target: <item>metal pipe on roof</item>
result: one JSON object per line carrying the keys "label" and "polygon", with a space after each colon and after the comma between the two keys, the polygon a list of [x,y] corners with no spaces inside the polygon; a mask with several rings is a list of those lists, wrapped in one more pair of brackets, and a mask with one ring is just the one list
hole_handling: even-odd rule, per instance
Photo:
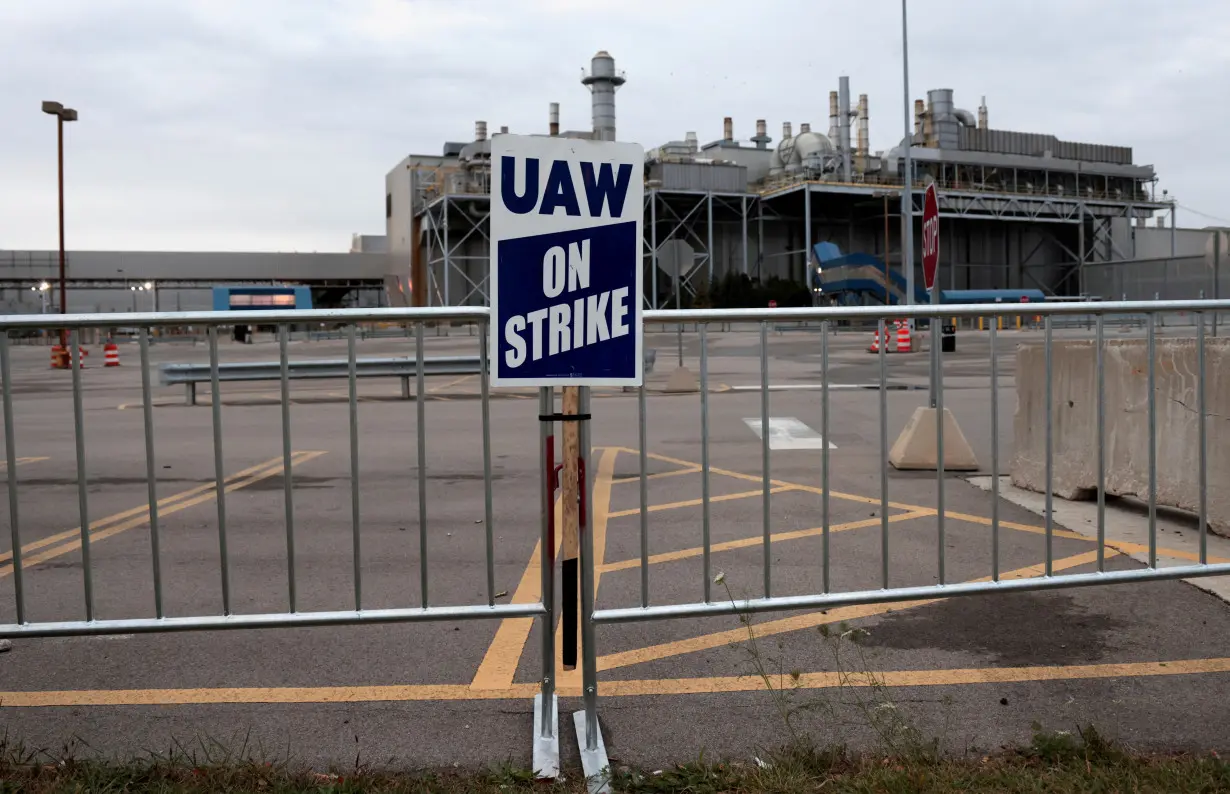
{"label": "metal pipe on roof", "polygon": [[914,103],[914,116],[915,120],[914,129],[914,133],[917,137],[923,134],[924,119],[926,114],[925,104],[922,99],[916,99]]}
{"label": "metal pipe on roof", "polygon": [[784,121],[782,129],[782,136],[783,140],[785,140],[793,137],[792,128],[792,124],[788,121]]}
{"label": "metal pipe on roof", "polygon": [[857,147],[858,155],[862,158],[868,157],[869,152],[869,119],[868,115],[869,107],[867,94],[860,94],[858,102],[857,121]]}
{"label": "metal pipe on roof", "polygon": [[850,134],[850,127],[849,108],[850,104],[849,77],[844,75],[839,78],[839,86],[838,97],[839,147],[842,158],[842,168],[843,180],[847,182],[851,181]]}
{"label": "metal pipe on roof", "polygon": [[811,131],[810,123],[806,122],[800,123],[800,135],[807,133]]}
{"label": "metal pipe on roof", "polygon": [[981,130],[986,130],[989,128],[988,121],[988,109],[986,105],[986,100],[985,95],[981,97],[981,102],[978,109],[977,128]]}
{"label": "metal pipe on roof", "polygon": [[560,106],[558,102],[553,102],[549,104],[549,135],[553,137],[558,136],[560,127],[559,122],[559,112]]}
{"label": "metal pipe on roof", "polygon": [[766,119],[758,119],[756,122],[756,135],[751,139],[756,145],[758,149],[766,149],[771,139],[767,135]]}
{"label": "metal pipe on roof", "polygon": [[474,141],[483,141],[487,139],[487,122],[480,120],[475,122],[475,126]]}
{"label": "metal pipe on roof", "polygon": [[592,57],[590,74],[582,76],[582,84],[590,88],[592,96],[592,118],[594,139],[614,142],[616,135],[615,90],[627,80],[624,76],[616,71],[614,58],[606,51],[602,49]]}
{"label": "metal pipe on roof", "polygon": [[723,124],[723,140],[729,142],[734,140],[733,131],[733,122],[732,117],[724,117]]}
{"label": "metal pipe on roof", "polygon": [[838,119],[839,111],[839,99],[837,91],[830,91],[829,96],[829,120],[830,118],[828,137],[835,145],[839,142],[839,123]]}

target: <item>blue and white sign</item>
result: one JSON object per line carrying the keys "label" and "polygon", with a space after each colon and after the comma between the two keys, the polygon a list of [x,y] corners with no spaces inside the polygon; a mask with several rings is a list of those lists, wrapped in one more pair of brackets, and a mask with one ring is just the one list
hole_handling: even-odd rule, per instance
{"label": "blue and white sign", "polygon": [[590,386],[641,385],[642,375],[642,278],[643,148],[636,144],[500,134],[492,138],[491,245],[491,348],[494,367],[493,386]]}

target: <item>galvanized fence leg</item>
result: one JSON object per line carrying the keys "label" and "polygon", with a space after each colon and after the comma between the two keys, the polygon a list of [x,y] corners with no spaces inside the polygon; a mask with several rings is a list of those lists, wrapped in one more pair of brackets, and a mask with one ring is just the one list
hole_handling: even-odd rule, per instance
{"label": "galvanized fence leg", "polygon": [[554,413],[554,390],[549,387],[539,388],[541,502],[540,507],[540,565],[542,602],[545,610],[542,620],[542,673],[540,681],[541,691],[534,698],[534,717],[533,768],[536,778],[553,780],[559,776],[560,768],[558,698],[555,691],[555,648],[554,637],[555,615],[555,549],[554,496],[555,488],[554,421],[549,418]]}
{"label": "galvanized fence leg", "polygon": [[[595,607],[593,538],[587,520],[588,506],[592,504],[589,475],[592,470],[590,464],[590,423],[587,419],[580,421],[580,451],[582,462],[580,484],[582,504],[587,507],[581,518],[580,535],[580,577],[581,601],[580,630],[582,645],[582,690],[584,709],[574,713],[573,717],[584,771],[591,794],[610,794],[609,764],[598,720],[597,699],[595,628],[593,617]],[[590,387],[581,387],[579,413],[586,417],[590,412]]]}

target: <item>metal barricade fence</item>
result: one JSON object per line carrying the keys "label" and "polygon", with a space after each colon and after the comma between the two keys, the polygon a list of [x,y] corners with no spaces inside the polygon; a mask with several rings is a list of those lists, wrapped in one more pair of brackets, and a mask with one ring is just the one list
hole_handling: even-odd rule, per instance
{"label": "metal barricade fence", "polygon": [[[1159,314],[1181,311],[1196,317],[1197,379],[1194,412],[1206,418],[1206,313],[1230,311],[1230,300],[648,311],[644,323],[698,325],[703,599],[697,602],[655,604],[650,601],[646,388],[638,389],[639,469],[639,606],[605,609],[596,606],[593,538],[585,531],[580,536],[580,619],[583,710],[575,715],[586,773],[596,774],[605,766],[598,723],[597,626],[617,623],[832,607],[1230,574],[1230,563],[1209,563],[1207,551],[1207,429],[1201,421],[1198,446],[1200,547],[1198,564],[1157,567],[1157,441],[1156,340]],[[531,603],[496,604],[487,330],[489,309],[477,307],[248,312],[246,323],[278,326],[283,487],[288,611],[238,615],[232,609],[217,328],[235,323],[232,312],[0,316],[0,367],[16,622],[0,625],[0,638],[68,636],[304,626],[331,626],[469,619],[542,618],[544,627],[554,627],[553,389],[539,389],[541,598]],[[772,456],[769,431],[769,335],[772,325],[785,322],[819,324],[821,437],[828,440],[831,428],[829,334],[837,322],[873,322],[883,339],[890,320],[1041,315],[1045,350],[1046,488],[1044,576],[1032,578],[1000,578],[999,477],[991,477],[991,569],[988,581],[951,583],[947,577],[945,535],[944,421],[936,421],[936,565],[938,584],[895,588],[890,573],[887,345],[878,348],[880,494],[879,589],[836,591],[831,589],[829,480],[831,465],[828,443],[821,444],[821,515],[820,592],[802,595],[774,595],[771,558]],[[99,618],[95,615],[81,371],[72,370],[72,400],[85,620],[46,622],[29,621],[24,584],[9,332],[47,327],[69,328],[72,359],[77,361],[81,331],[90,328],[138,327],[154,617]],[[426,400],[416,399],[420,604],[380,609],[364,608],[356,349],[357,325],[371,322],[407,323],[414,327],[415,360],[424,361],[424,330],[432,323],[457,322],[477,324],[484,496],[486,599],[478,604],[432,605],[429,585],[426,424]],[[150,329],[170,326],[206,327],[211,378],[211,420],[222,612],[214,615],[171,616],[164,608],[150,368]],[[353,609],[297,612],[288,327],[321,322],[344,325],[347,345],[353,585]],[[715,601],[712,594],[709,411],[709,326],[721,322],[759,329],[763,578],[760,597]],[[1053,329],[1058,318],[1093,315],[1096,347],[1097,525],[1097,572],[1056,575],[1053,565]],[[1148,353],[1148,565],[1143,569],[1105,570],[1106,421],[1104,363],[1107,318],[1119,315],[1144,316]],[[535,767],[543,772],[558,768],[553,630],[542,631],[542,676],[535,709]],[[989,323],[991,425],[998,428],[999,408],[997,322]],[[589,473],[590,421],[579,421],[581,470]],[[941,371],[944,355],[938,342],[941,322],[930,322],[932,366]],[[991,433],[991,471],[1000,473],[998,432]],[[943,378],[937,378],[933,407],[943,414]],[[579,415],[590,415],[590,390],[582,388]],[[424,394],[424,372],[418,368],[416,395]],[[589,482],[583,479],[581,499],[589,503]]]}
{"label": "metal barricade fence", "polygon": [[[581,546],[582,692],[585,710],[574,715],[583,763],[593,791],[607,791],[602,775],[607,764],[598,719],[596,626],[611,624],[900,602],[916,600],[1228,575],[1230,563],[1209,563],[1207,551],[1207,426],[1201,420],[1198,445],[1200,546],[1198,564],[1157,567],[1157,442],[1156,333],[1160,314],[1182,312],[1195,316],[1197,354],[1195,411],[1202,420],[1206,416],[1206,316],[1230,309],[1230,300],[864,307],[793,309],[671,310],[645,311],[644,323],[699,325],[699,404],[701,433],[701,557],[703,601],[655,604],[650,599],[645,390],[641,388],[638,402],[640,472],[639,541],[640,605],[606,609],[594,607],[594,552],[587,532]],[[988,581],[950,583],[946,569],[944,443],[944,420],[936,420],[936,585],[895,587],[890,576],[889,445],[887,414],[887,344],[878,346],[880,495],[880,589],[839,591],[830,590],[830,419],[829,337],[835,323],[873,320],[883,340],[888,320],[934,318],[930,324],[932,368],[942,373],[943,352],[939,340],[941,322],[952,317],[989,317],[991,448],[991,568]],[[762,596],[754,599],[712,599],[709,433],[708,325],[722,323],[759,323],[763,568]],[[794,321],[820,324],[821,390],[821,513],[820,592],[806,595],[774,595],[770,546],[772,542],[770,507],[774,485],[770,442],[768,340],[769,326]],[[997,316],[1011,317],[1041,315],[1045,362],[1045,561],[1042,577],[1000,578],[999,409]],[[1096,347],[1097,538],[1096,573],[1057,574],[1054,568],[1054,415],[1053,328],[1057,318],[1093,315]],[[1106,422],[1104,360],[1106,318],[1122,314],[1146,317],[1148,455],[1148,565],[1143,569],[1107,570],[1105,564]],[[932,405],[942,418],[944,406],[943,377],[937,378]],[[588,394],[582,394],[581,413],[588,413]],[[582,436],[582,455],[588,455],[588,436]]]}
{"label": "metal barricade fence", "polygon": [[[0,366],[15,622],[0,624],[0,639],[291,627],[360,625],[474,619],[536,618],[553,625],[553,547],[549,546],[548,523],[551,508],[544,478],[540,523],[542,598],[530,603],[496,603],[490,404],[487,335],[489,311],[481,306],[448,308],[251,311],[241,317],[249,325],[276,326],[280,367],[280,420],[288,611],[244,614],[234,611],[228,542],[227,475],[223,467],[223,414],[220,394],[218,328],[235,324],[235,314],[207,312],[0,316]],[[82,376],[80,367],[72,367],[71,388],[80,551],[82,560],[84,620],[31,621],[23,569],[37,562],[24,562],[17,469],[18,442],[14,409],[10,334],[38,328],[68,329],[72,361],[78,361],[83,331],[119,327],[138,329],[154,617],[99,618],[96,613]],[[189,326],[207,329],[215,501],[221,601],[221,614],[181,616],[168,614],[165,605],[150,367],[150,329]],[[402,323],[413,327],[417,367],[416,410],[420,591],[418,605],[374,609],[365,607],[363,583],[356,338],[359,323]],[[347,345],[353,608],[328,611],[300,611],[296,571],[296,540],[288,339],[289,326],[318,323],[341,324]],[[424,333],[426,326],[452,322],[477,324],[475,339],[479,360],[482,460],[484,492],[485,601],[471,604],[434,604],[429,586],[426,421],[424,378]],[[558,771],[553,633],[547,629],[543,634],[541,690],[535,699],[534,761],[537,772],[554,778]],[[553,435],[549,424],[543,423],[544,438]],[[549,403],[539,413],[550,413]]]}

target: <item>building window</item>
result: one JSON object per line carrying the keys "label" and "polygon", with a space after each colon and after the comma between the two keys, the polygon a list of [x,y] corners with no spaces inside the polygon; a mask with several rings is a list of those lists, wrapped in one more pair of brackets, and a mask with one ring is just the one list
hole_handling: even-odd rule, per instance
{"label": "building window", "polygon": [[393,212],[393,198],[391,193],[386,193],[386,219],[391,219]]}

